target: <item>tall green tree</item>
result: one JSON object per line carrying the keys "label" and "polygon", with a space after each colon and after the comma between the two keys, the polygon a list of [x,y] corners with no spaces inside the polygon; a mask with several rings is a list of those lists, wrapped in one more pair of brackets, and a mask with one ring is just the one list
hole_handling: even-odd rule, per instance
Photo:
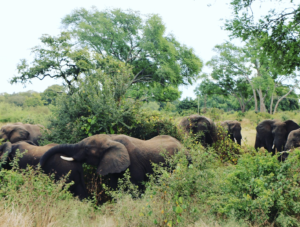
{"label": "tall green tree", "polygon": [[203,74],[204,81],[195,89],[196,94],[200,93],[205,94],[210,96],[216,94],[220,95],[227,96],[231,95],[235,97],[239,103],[241,111],[244,112],[248,103],[254,98],[256,104],[256,96],[252,82],[250,78],[251,74],[250,68],[247,64],[247,59],[243,51],[243,48],[234,45],[226,41],[225,43],[215,46],[214,50],[217,54],[206,64],[213,70],[210,74]]}
{"label": "tall green tree", "polygon": [[83,8],[75,11],[63,18],[62,23],[65,27],[81,45],[105,56],[111,56],[127,65],[132,66],[134,77],[132,84],[138,83],[158,87],[177,86],[181,84],[191,84],[196,78],[202,67],[202,61],[197,57],[192,49],[179,43],[172,34],[166,36],[165,32],[166,28],[159,16],[154,14],[143,17],[137,12],[130,10],[124,11],[119,9],[99,11],[95,8],[88,10]]}
{"label": "tall green tree", "polygon": [[147,93],[155,98],[159,101],[172,101],[179,97],[178,85],[183,84],[191,84],[197,77],[202,68],[202,62],[195,54],[193,49],[179,43],[172,34],[166,36],[165,32],[166,28],[161,19],[158,15],[150,15],[143,17],[137,12],[130,10],[124,11],[117,9],[111,10],[99,11],[95,8],[88,10],[82,8],[74,11],[62,19],[62,24],[66,30],[58,36],[43,35],[41,38],[42,45],[34,47],[32,51],[35,57],[32,63],[29,63],[23,58],[18,66],[19,75],[12,78],[11,83],[25,83],[35,78],[42,80],[46,77],[57,78],[62,78],[72,92],[76,83],[80,77],[88,76],[98,69],[104,67],[105,61],[98,59],[103,59],[111,57],[123,63],[132,70],[134,76],[130,84],[133,85],[137,84]]}
{"label": "tall green tree", "polygon": [[[214,50],[217,54],[207,64],[212,70],[211,75],[203,74],[205,79],[196,90],[204,94],[210,95],[217,94],[227,96],[232,95],[237,99],[240,104],[241,109],[243,112],[248,104],[254,97],[255,111],[258,111],[258,105],[257,96],[259,100],[259,108],[260,112],[266,112],[266,99],[270,99],[270,113],[273,114],[273,101],[275,97],[277,101],[274,108],[275,113],[279,103],[279,102],[289,95],[298,85],[297,77],[295,73],[280,75],[277,68],[273,66],[272,62],[269,57],[262,52],[259,43],[252,38],[244,47],[238,47],[228,42],[215,46]],[[288,88],[287,92],[281,96],[277,96],[277,92],[284,87]]]}
{"label": "tall green tree", "polygon": [[[278,72],[282,74],[291,73],[300,66],[300,40],[299,36],[300,26],[299,22],[300,20],[300,5],[298,2],[291,0],[276,0],[274,1],[270,0],[266,1],[258,0],[231,0],[231,4],[233,9],[233,18],[225,21],[225,29],[231,32],[232,37],[242,38],[245,41],[254,38],[260,43],[262,50],[270,59],[273,66],[277,68]],[[269,10],[267,14],[259,17],[257,12],[253,11],[252,6],[256,3],[260,3],[263,7],[268,7]],[[276,5],[276,2],[280,2],[282,5]]]}

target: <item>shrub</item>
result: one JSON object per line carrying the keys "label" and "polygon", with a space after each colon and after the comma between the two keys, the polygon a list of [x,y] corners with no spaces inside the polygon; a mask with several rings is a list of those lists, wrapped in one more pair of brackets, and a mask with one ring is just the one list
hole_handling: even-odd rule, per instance
{"label": "shrub", "polygon": [[124,65],[126,64],[107,58],[102,69],[90,74],[77,83],[77,89],[69,94],[62,94],[56,101],[56,106],[53,110],[53,115],[50,126],[52,133],[48,136],[48,140],[59,143],[75,143],[89,136],[102,133],[113,134],[117,133],[121,128],[130,128],[132,121],[137,113],[139,106],[139,101],[124,97],[132,81],[133,77],[131,69]]}
{"label": "shrub", "polygon": [[219,121],[221,118],[222,114],[224,114],[224,110],[223,109],[213,108],[208,108],[206,112],[206,113],[209,117],[210,118],[214,121]]}
{"label": "shrub", "polygon": [[[154,168],[154,174],[149,175],[149,182],[146,183],[146,189],[141,196],[139,200],[132,200],[137,194],[136,187],[130,185],[128,174],[126,175],[125,179],[121,180],[122,185],[117,191],[110,193],[116,203],[113,209],[117,222],[121,222],[126,226],[186,226],[194,222],[199,219],[202,213],[207,208],[198,204],[204,204],[208,196],[215,193],[215,184],[209,179],[213,179],[214,174],[210,167],[214,164],[215,155],[205,152],[202,146],[196,145],[190,150],[191,162],[188,161],[184,151],[179,152],[175,155],[171,157],[166,157],[167,161],[167,165],[163,165],[153,164]],[[102,209],[104,212],[107,208],[105,206]]]}
{"label": "shrub", "polygon": [[245,117],[245,113],[240,111],[238,111],[237,114],[237,116],[236,120],[238,121],[242,121],[243,117]]}
{"label": "shrub", "polygon": [[240,156],[243,152],[243,151],[240,145],[231,140],[228,134],[227,130],[226,130],[219,124],[217,124],[217,140],[212,146],[212,152],[215,152],[220,158],[220,159],[223,163],[228,162],[234,164],[236,164]]}
{"label": "shrub", "polygon": [[224,173],[224,183],[220,182],[222,191],[219,200],[218,206],[214,207],[215,211],[228,217],[233,216],[239,219],[249,220],[254,225],[264,225],[293,226],[298,226],[300,201],[300,190],[299,183],[300,177],[298,173],[300,170],[300,151],[296,150],[284,163],[279,163],[276,155],[274,156],[266,151],[261,151],[256,155],[246,154],[238,160],[237,166],[227,169]]}

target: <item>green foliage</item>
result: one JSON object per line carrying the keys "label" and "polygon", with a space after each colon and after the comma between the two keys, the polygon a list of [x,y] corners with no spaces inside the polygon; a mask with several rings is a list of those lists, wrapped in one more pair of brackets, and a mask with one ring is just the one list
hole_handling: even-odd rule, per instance
{"label": "green foliage", "polygon": [[[186,226],[198,220],[202,210],[197,204],[204,202],[208,195],[214,193],[215,188],[211,181],[204,180],[215,176],[210,167],[214,161],[214,156],[205,152],[201,146],[197,145],[194,149],[190,150],[192,160],[188,161],[185,152],[181,151],[171,158],[166,156],[168,165],[161,165],[153,164],[154,168],[154,174],[149,176],[149,182],[146,183],[146,189],[139,200],[141,201],[135,204],[139,206],[129,215],[126,211],[131,210],[132,203],[121,204],[123,206],[115,209],[118,214],[117,219],[130,223],[134,225],[135,222],[143,226],[155,225],[162,226]],[[116,202],[116,206],[123,200],[125,200],[128,196],[137,195],[136,189],[130,185],[128,174],[120,189],[111,194]],[[126,189],[123,185],[127,185]]]}
{"label": "green foliage", "polygon": [[[43,79],[46,77],[63,79],[72,93],[81,75],[82,76],[88,76],[103,67],[103,63],[99,62],[99,58],[113,58],[131,67],[134,77],[131,78],[130,85],[140,85],[133,88],[142,87],[143,92],[153,99],[160,101],[174,101],[180,97],[178,86],[182,84],[190,84],[197,79],[198,74],[201,70],[202,66],[202,61],[195,55],[194,50],[181,44],[171,35],[166,36],[165,33],[166,28],[161,19],[158,15],[148,15],[145,20],[139,13],[130,10],[124,11],[119,9],[99,11],[95,8],[89,11],[85,9],[81,8],[63,18],[62,23],[66,30],[56,37],[47,35],[43,35],[40,39],[43,45],[35,47],[31,50],[35,57],[32,63],[28,63],[24,58],[17,67],[19,75],[12,78],[10,83],[25,83],[30,81],[34,78]],[[135,95],[140,96],[141,92],[137,91]]]}
{"label": "green foliage", "polygon": [[220,45],[216,45],[214,49],[219,55],[213,57],[207,64],[213,70],[209,76],[205,74],[201,76],[206,79],[196,88],[196,93],[200,93],[203,95],[211,95],[216,94],[226,96],[232,95],[239,101],[240,105],[240,109],[244,112],[246,107],[248,103],[251,99],[253,95],[249,82],[246,78],[250,77],[251,71],[249,66],[246,66],[247,59],[245,58],[244,49],[240,47],[237,47],[227,41],[226,43]]}
{"label": "green foliage", "polygon": [[16,76],[11,79],[11,83],[17,83],[19,82],[24,84],[30,81],[34,78],[37,78],[41,80],[46,77],[55,78],[55,79],[60,78],[64,80],[67,84],[71,90],[73,82],[78,80],[80,74],[85,73],[90,70],[94,68],[91,58],[90,54],[87,49],[76,49],[73,44],[70,43],[71,37],[69,33],[63,32],[57,37],[52,37],[49,35],[43,35],[40,39],[43,45],[32,48],[32,52],[35,57],[31,65],[24,59],[21,60],[17,67],[20,76]]}
{"label": "green foliage", "polygon": [[56,100],[57,104],[53,109],[53,116],[50,120],[51,122],[50,127],[52,131],[48,139],[54,141],[61,143],[75,143],[91,135],[103,133],[112,134],[116,134],[121,131],[132,127],[132,122],[139,106],[138,101],[125,97],[133,77],[130,68],[126,67],[124,63],[114,60],[110,57],[105,59],[98,59],[98,62],[102,64],[102,69],[96,70],[94,74],[84,78],[77,84],[76,92],[69,94],[64,94]]}
{"label": "green foliage", "polygon": [[137,114],[135,119],[134,119],[132,127],[127,131],[120,131],[120,133],[130,135],[130,136],[146,140],[154,137],[158,135],[169,135],[173,137],[174,137],[180,141],[183,141],[183,136],[184,138],[183,132],[180,131],[174,121],[173,117],[169,117],[165,116],[162,114],[158,114],[154,112],[155,113],[140,113],[138,116]]}
{"label": "green foliage", "polygon": [[206,111],[206,113],[210,119],[212,119],[214,121],[218,121],[220,120],[222,115],[224,114],[224,110],[216,108],[208,108]]}
{"label": "green foliage", "polygon": [[40,94],[38,93],[33,93],[33,95],[32,96],[25,99],[24,104],[25,107],[30,107],[43,106],[44,104],[44,103]]}
{"label": "green foliage", "polygon": [[183,110],[184,111],[189,110],[194,112],[195,114],[197,111],[198,105],[196,101],[191,98],[186,98],[184,99],[178,103],[176,107],[178,112],[181,114]]}
{"label": "green foliage", "polygon": [[144,103],[141,108],[142,109],[146,111],[158,111],[160,107],[158,103],[156,102],[150,102],[148,103]]}
{"label": "green foliage", "polygon": [[64,91],[63,86],[59,85],[50,85],[45,91],[41,93],[42,100],[44,101],[45,105],[47,105],[51,104],[55,105],[56,98]]}
{"label": "green foliage", "polygon": [[217,154],[219,157],[221,162],[225,163],[229,163],[236,164],[239,158],[244,152],[240,145],[231,140],[228,134],[228,131],[223,128],[220,124],[217,124],[217,140],[212,146],[211,152]]}
{"label": "green foliage", "polygon": [[253,11],[251,7],[254,3],[258,3],[258,0],[232,0],[231,3],[233,11],[233,18],[229,20],[226,20],[225,29],[231,32],[231,36],[240,38],[244,40],[249,40],[254,39],[258,40],[262,48],[263,53],[267,55],[271,60],[273,65],[281,72],[285,74],[293,72],[297,66],[299,68],[299,46],[300,40],[298,34],[299,30],[299,26],[298,22],[299,18],[300,6],[292,1],[288,0],[282,1],[283,0],[276,1],[282,4],[278,6],[275,1],[264,1],[263,6],[268,8],[268,12],[266,15],[258,17],[257,12]]}
{"label": "green foliage", "polygon": [[123,62],[132,66],[134,77],[133,83],[142,83],[162,87],[159,89],[166,89],[170,85],[178,86],[180,84],[192,83],[202,68],[202,62],[194,53],[194,51],[181,44],[171,35],[166,36],[165,33],[166,28],[159,16],[154,14],[146,16],[145,20],[141,17],[140,13],[130,10],[124,11],[118,9],[99,11],[95,8],[88,10],[83,8],[76,10],[62,19],[62,23],[82,45],[106,56],[111,56]]}
{"label": "green foliage", "polygon": [[15,122],[21,122],[25,123],[38,124],[47,125],[48,121],[48,117],[49,117],[51,113],[49,108],[45,106],[41,106],[24,108],[17,106],[16,105],[3,102],[0,102],[0,122],[6,123]]}
{"label": "green foliage", "polygon": [[260,152],[256,155],[246,154],[238,160],[238,164],[233,168],[227,169],[224,173],[224,181],[221,186],[222,194],[219,198],[219,205],[214,207],[215,211],[228,217],[234,216],[240,219],[249,220],[255,225],[264,225],[273,223],[280,226],[298,226],[300,198],[299,176],[298,173],[300,165],[300,150],[295,150],[285,162],[278,162],[277,155],[274,156],[266,151]]}

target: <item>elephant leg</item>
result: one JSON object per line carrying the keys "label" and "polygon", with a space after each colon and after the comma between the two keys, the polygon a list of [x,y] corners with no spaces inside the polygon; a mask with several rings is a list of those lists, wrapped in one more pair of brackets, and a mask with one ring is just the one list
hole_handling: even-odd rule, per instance
{"label": "elephant leg", "polygon": [[109,186],[114,190],[116,190],[118,187],[118,179],[123,177],[124,173],[124,172],[120,173],[114,173],[109,175],[110,180],[110,184]]}
{"label": "elephant leg", "polygon": [[230,139],[234,142],[235,142],[233,134],[230,134]]}
{"label": "elephant leg", "polygon": [[[143,169],[141,169],[137,167],[132,167],[130,168],[131,178],[131,182],[136,185],[138,185],[139,189],[140,190],[144,190],[145,188],[145,187],[142,183],[142,182],[147,180],[145,173],[145,170]],[[151,172],[153,172],[152,170]]]}
{"label": "elephant leg", "polygon": [[261,141],[259,137],[259,135],[257,132],[256,137],[255,144],[255,148],[256,150],[261,147],[262,147]]}
{"label": "elephant leg", "polygon": [[266,150],[267,148],[268,152],[273,152],[274,153],[272,148],[273,146],[273,138],[271,137],[266,137],[265,140],[265,146],[264,146]]}

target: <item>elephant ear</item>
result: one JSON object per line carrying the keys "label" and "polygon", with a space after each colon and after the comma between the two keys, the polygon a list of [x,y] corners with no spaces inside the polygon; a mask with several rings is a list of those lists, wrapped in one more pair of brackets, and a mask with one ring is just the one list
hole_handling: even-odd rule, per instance
{"label": "elephant ear", "polygon": [[114,140],[109,140],[107,144],[108,148],[105,151],[105,153],[99,164],[97,169],[97,173],[103,176],[104,176],[110,173],[119,173],[125,170],[129,167],[130,163],[130,159],[129,154],[127,149],[124,145],[119,142],[113,141]]}
{"label": "elephant ear", "polygon": [[30,135],[30,134],[25,128],[20,126],[16,126],[11,132],[9,136],[9,139],[11,143],[14,143],[19,141],[28,140]]}
{"label": "elephant ear", "polygon": [[229,126],[228,122],[224,122],[221,124],[224,129],[229,132]]}
{"label": "elephant ear", "polygon": [[291,120],[286,120],[288,121],[285,121],[287,132],[288,134],[292,131],[300,128],[298,124]]}
{"label": "elephant ear", "polygon": [[236,126],[236,124],[234,123],[230,123],[232,124],[229,124],[230,131],[233,132]]}

